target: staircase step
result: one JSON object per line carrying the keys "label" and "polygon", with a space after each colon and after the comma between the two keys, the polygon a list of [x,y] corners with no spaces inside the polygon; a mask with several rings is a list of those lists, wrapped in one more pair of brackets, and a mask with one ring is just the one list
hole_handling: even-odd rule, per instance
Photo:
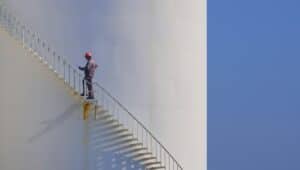
{"label": "staircase step", "polygon": [[100,124],[100,123],[95,127],[91,127],[94,128],[93,131],[105,131],[111,129],[115,129],[123,127],[124,128],[123,124],[122,124],[115,122],[116,123],[106,124]]}
{"label": "staircase step", "polygon": [[92,127],[100,127],[104,125],[116,123],[118,123],[120,122],[112,117],[107,116],[109,115],[105,115],[104,118],[106,119],[98,118],[92,122],[91,122],[89,126]]}
{"label": "staircase step", "polygon": [[119,124],[119,121],[115,119],[112,117],[108,117],[104,119],[100,118],[98,118],[93,122],[91,122],[90,126],[93,127],[98,128],[96,127],[100,127],[106,125],[115,124]]}
{"label": "staircase step", "polygon": [[105,132],[105,130],[101,133],[95,134],[97,135],[92,135],[92,139],[95,139],[96,138],[105,136],[106,137],[114,135],[120,135],[126,133],[128,133],[128,130],[123,128],[117,128],[115,129],[107,129]]}
{"label": "staircase step", "polygon": [[138,159],[134,159],[135,161],[143,163],[144,162],[152,161],[156,161],[156,157],[152,157],[154,156],[150,157],[147,157]]}
{"label": "staircase step", "polygon": [[125,151],[120,153],[120,154],[127,155],[131,153],[142,152],[146,152],[147,150],[147,148],[142,147],[140,148],[133,148],[126,150]]}
{"label": "staircase step", "polygon": [[136,142],[138,140],[134,138],[128,138],[130,139],[122,138],[124,139],[117,140],[113,142],[114,141],[104,141],[106,140],[102,141],[105,143],[101,143],[99,144],[103,146],[102,147],[108,148],[113,147],[117,145],[127,144],[132,142]]}
{"label": "staircase step", "polygon": [[153,162],[149,162],[144,164],[141,164],[147,168],[149,167],[152,168],[156,165],[161,166],[161,162],[155,162],[157,161]]}
{"label": "staircase step", "polygon": [[105,137],[107,136],[101,136],[105,139],[97,140],[94,141],[99,142],[101,143],[104,142],[112,142],[117,141],[123,139],[125,139],[131,137],[132,139],[133,135],[128,133],[129,134],[124,134],[111,136]]}
{"label": "staircase step", "polygon": [[91,121],[91,125],[96,125],[100,122],[97,121],[102,120],[103,120],[111,118],[113,118],[113,114],[112,116],[108,111],[104,110],[102,111],[100,112],[102,113],[96,113],[96,116],[93,111],[92,113],[93,117],[94,117],[93,121]]}
{"label": "staircase step", "polygon": [[106,143],[100,144],[102,148],[113,148],[117,146],[120,146],[133,144],[134,141],[136,144],[137,140],[133,138],[130,139],[122,139],[119,141],[114,142],[116,143]]}
{"label": "staircase step", "polygon": [[146,168],[146,170],[159,170],[166,169],[166,167],[164,166],[158,166],[160,167],[156,167]]}
{"label": "staircase step", "polygon": [[103,127],[102,127],[95,129],[91,130],[90,133],[92,139],[107,137],[114,136],[115,134],[115,136],[125,133],[123,134],[128,133],[129,133],[127,129],[125,129],[122,125],[114,124],[116,125],[111,125]]}
{"label": "staircase step", "polygon": [[100,120],[102,124],[109,124],[118,123],[120,122],[114,119],[102,119]]}
{"label": "staircase step", "polygon": [[116,146],[113,148],[99,148],[105,150],[112,152],[118,152],[131,148],[137,148],[142,146],[142,144],[140,143],[131,143],[129,144],[128,144],[120,146]]}
{"label": "staircase step", "polygon": [[100,108],[98,108],[96,112],[97,117],[99,115],[100,115],[104,114],[109,112],[110,111]]}
{"label": "staircase step", "polygon": [[109,114],[107,110],[106,113],[100,114],[97,113],[96,116],[96,122],[99,118],[101,120],[102,119],[106,119],[111,118],[114,116],[110,114]]}
{"label": "staircase step", "polygon": [[126,156],[126,157],[136,160],[143,158],[150,157],[152,157],[152,153],[148,152],[144,152],[142,153],[133,153],[130,155]]}

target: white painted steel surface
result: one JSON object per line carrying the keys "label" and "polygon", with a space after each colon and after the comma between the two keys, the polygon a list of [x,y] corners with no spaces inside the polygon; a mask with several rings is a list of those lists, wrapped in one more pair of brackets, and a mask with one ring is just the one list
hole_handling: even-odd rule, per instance
{"label": "white painted steel surface", "polygon": [[[99,79],[111,91],[127,106],[132,110],[135,115],[155,133],[182,164],[185,169],[198,170],[206,170],[206,0],[173,1],[169,0],[163,1],[133,1],[100,2],[99,6],[106,5],[110,7],[104,12],[94,12],[95,23],[88,22],[101,32],[93,32],[95,37],[93,49],[95,49],[101,67]],[[50,34],[54,36],[63,29],[57,28]],[[56,14],[63,12],[57,9]],[[43,18],[36,18],[42,22]],[[75,36],[73,41],[78,40]],[[73,56],[72,60],[77,61]]]}
{"label": "white painted steel surface", "polygon": [[67,89],[62,81],[58,81],[54,74],[52,73],[27,51],[23,49],[21,44],[16,43],[7,33],[0,29],[0,76],[1,80],[0,91],[0,140],[0,169],[11,170],[31,170],[36,169],[51,170],[55,169],[60,170],[82,170],[84,157],[83,143],[83,126],[81,116],[81,104],[67,92],[72,92]]}

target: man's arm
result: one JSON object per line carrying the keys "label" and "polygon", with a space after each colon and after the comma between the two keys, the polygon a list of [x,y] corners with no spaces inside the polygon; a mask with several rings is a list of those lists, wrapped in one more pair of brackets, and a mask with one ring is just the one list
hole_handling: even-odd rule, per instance
{"label": "man's arm", "polygon": [[79,66],[78,69],[82,71],[84,70],[84,67]]}

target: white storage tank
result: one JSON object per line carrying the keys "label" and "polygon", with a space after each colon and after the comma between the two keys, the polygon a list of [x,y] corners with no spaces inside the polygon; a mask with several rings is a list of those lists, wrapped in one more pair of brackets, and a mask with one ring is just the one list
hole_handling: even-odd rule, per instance
{"label": "white storage tank", "polygon": [[82,64],[81,56],[85,50],[92,50],[99,65],[96,79],[126,106],[144,123],[175,157],[185,170],[206,170],[206,62],[206,0],[131,0],[97,1],[88,0],[84,1],[55,0],[46,2],[39,0],[29,0],[25,3],[18,0],[9,0],[10,5],[15,8],[17,13],[39,31],[44,39],[49,40],[57,50],[65,55],[76,64]]}

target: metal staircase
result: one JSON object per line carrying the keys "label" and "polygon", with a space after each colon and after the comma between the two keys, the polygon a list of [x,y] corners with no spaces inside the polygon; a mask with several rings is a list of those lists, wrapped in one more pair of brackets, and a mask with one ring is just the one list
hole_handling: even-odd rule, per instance
{"label": "metal staircase", "polygon": [[28,50],[57,76],[59,80],[63,81],[67,87],[71,89],[73,94],[83,102],[89,102],[93,104],[93,108],[94,116],[87,120],[88,124],[88,128],[92,131],[89,143],[94,149],[98,156],[99,155],[104,152],[109,152],[116,153],[134,161],[142,165],[143,169],[150,170],[181,170],[183,169],[175,159],[169,152],[155,137],[146,127],[115,98],[97,82],[94,83],[95,100],[92,102],[85,100],[85,97],[80,97],[79,95],[82,85],[83,75],[74,67],[69,63],[65,57],[56,53],[47,42],[42,40],[38,34],[34,32],[18,20],[9,10],[6,6],[0,4],[0,26],[5,30],[24,48]]}

